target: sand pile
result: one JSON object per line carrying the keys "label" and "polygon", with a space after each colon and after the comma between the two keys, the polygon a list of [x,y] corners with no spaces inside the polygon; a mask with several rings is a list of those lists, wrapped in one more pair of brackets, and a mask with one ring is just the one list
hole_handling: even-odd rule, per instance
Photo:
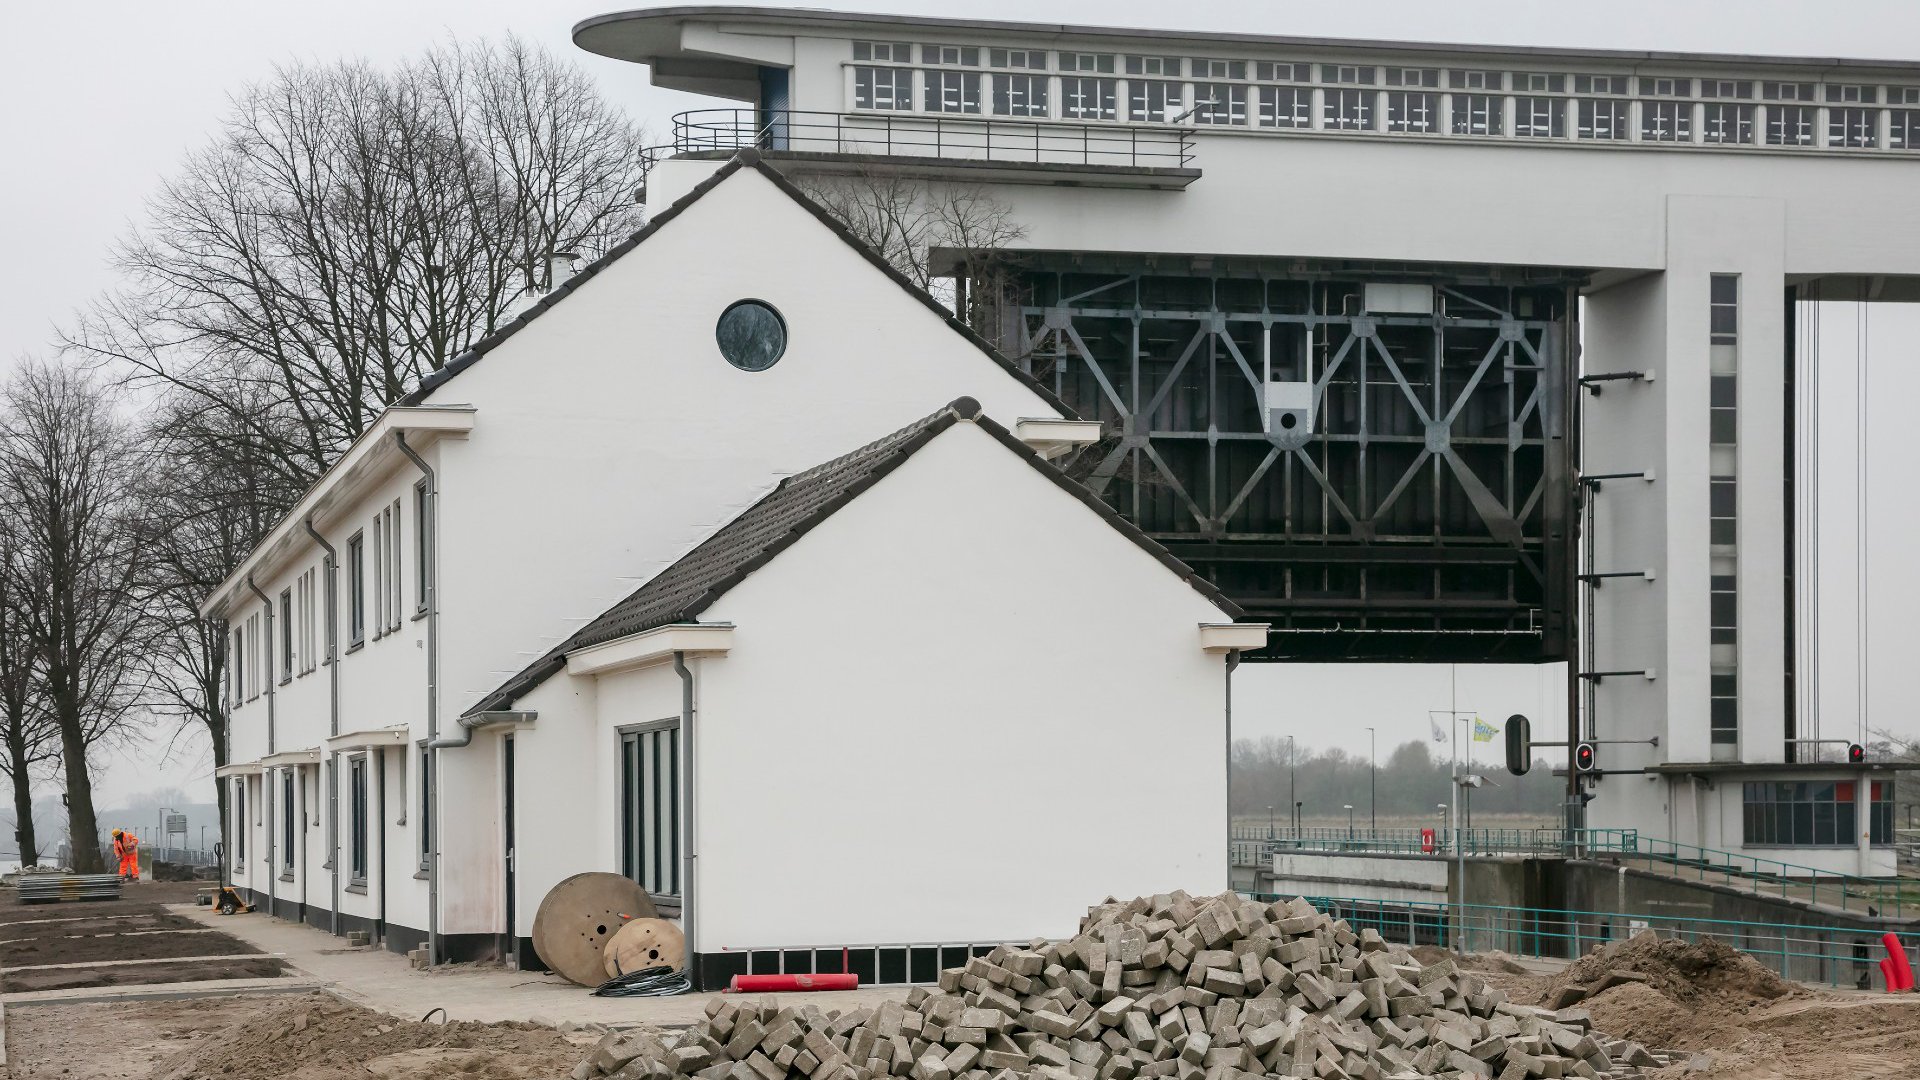
{"label": "sand pile", "polygon": [[554,1030],[527,1025],[456,1022],[444,1025],[399,1021],[323,994],[307,994],[254,1004],[223,1029],[196,1034],[189,1043],[155,1065],[153,1080],[284,1080],[295,1077],[307,1080],[354,1075],[419,1078],[458,1076],[499,1080],[563,1076],[578,1058],[581,1049]]}
{"label": "sand pile", "polygon": [[1559,976],[1549,981],[1549,993],[1570,985],[1590,986],[1604,981],[1609,975],[1638,973],[1647,985],[1671,998],[1687,1004],[1708,1000],[1727,1008],[1749,1007],[1804,993],[1753,958],[1718,940],[1691,942],[1662,938],[1646,930],[1624,941],[1613,942],[1589,953]]}

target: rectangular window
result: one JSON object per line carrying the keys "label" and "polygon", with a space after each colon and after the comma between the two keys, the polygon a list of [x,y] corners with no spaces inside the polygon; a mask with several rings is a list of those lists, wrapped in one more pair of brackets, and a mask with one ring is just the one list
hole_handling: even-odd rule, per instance
{"label": "rectangular window", "polygon": [[1217,126],[1245,126],[1247,122],[1247,86],[1229,83],[1196,83],[1195,88],[1195,123]]}
{"label": "rectangular window", "polygon": [[1450,88],[1458,90],[1499,91],[1504,89],[1504,76],[1502,72],[1478,70],[1451,70],[1448,75],[1448,84]]}
{"label": "rectangular window", "polygon": [[349,540],[347,546],[349,606],[349,640],[351,645],[358,646],[364,642],[366,620],[365,601],[365,543],[363,533],[355,533]]}
{"label": "rectangular window", "polygon": [[906,111],[912,108],[913,70],[904,68],[855,67],[854,72],[854,88],[855,108],[882,111]]}
{"label": "rectangular window", "polygon": [[1716,99],[1751,100],[1754,95],[1752,81],[1742,80],[1701,80],[1700,93],[1703,98]]}
{"label": "rectangular window", "polygon": [[1712,744],[1727,745],[1738,745],[1738,680],[1735,674],[1712,674],[1710,678],[1710,740]]}
{"label": "rectangular window", "polygon": [[349,759],[349,860],[350,878],[353,884],[365,885],[367,880],[368,850],[368,783],[367,756],[361,755]]}
{"label": "rectangular window", "polygon": [[1710,277],[1710,344],[1729,345],[1738,343],[1738,293],[1739,279],[1737,275],[1717,274]]}
{"label": "rectangular window", "polygon": [[1312,91],[1308,87],[1281,86],[1264,86],[1259,88],[1258,101],[1258,121],[1261,127],[1294,128],[1310,128],[1312,123],[1311,114]]}
{"label": "rectangular window", "polygon": [[231,702],[237,706],[243,699],[246,691],[246,674],[244,636],[244,625],[233,630],[228,661],[232,686]]}
{"label": "rectangular window", "polygon": [[1514,131],[1516,136],[1532,138],[1559,138],[1565,135],[1565,110],[1560,98],[1524,96],[1515,98],[1515,118]]}
{"label": "rectangular window", "polygon": [[387,624],[385,606],[386,591],[385,570],[387,563],[387,538],[383,510],[376,513],[371,524],[372,614],[372,629],[375,640],[384,635]]}
{"label": "rectangular window", "polygon": [[415,527],[415,541],[414,546],[416,611],[424,613],[429,607],[429,594],[430,544],[432,536],[432,505],[425,482],[416,485],[414,513]]}
{"label": "rectangular window", "polygon": [[295,864],[295,845],[297,833],[295,817],[298,809],[295,799],[295,784],[294,769],[282,769],[281,814],[281,842],[283,851],[282,862],[285,872],[290,874]]}
{"label": "rectangular window", "polygon": [[1641,137],[1643,141],[1687,143],[1692,141],[1693,104],[1686,101],[1647,101],[1642,103]]}
{"label": "rectangular window", "polygon": [[383,512],[385,523],[387,567],[385,576],[386,586],[385,610],[388,632],[397,631],[402,624],[402,609],[404,590],[402,523],[401,501],[396,498]]}
{"label": "rectangular window", "polygon": [[1035,71],[1045,71],[1048,67],[1047,59],[1048,54],[1045,50],[1023,49],[996,49],[989,50],[989,66],[1002,69],[1021,69]]}
{"label": "rectangular window", "polygon": [[1263,82],[1283,82],[1306,83],[1312,82],[1312,65],[1304,63],[1282,63],[1260,62],[1255,65],[1256,78]]}
{"label": "rectangular window", "polygon": [[[1639,94],[1643,97],[1689,97],[1693,95],[1693,80],[1689,78],[1655,77],[1641,77],[1639,81]],[[1625,93],[1624,89],[1615,92]]]}
{"label": "rectangular window", "polygon": [[1002,116],[1044,118],[1049,115],[1048,93],[1050,80],[1048,76],[1016,73],[994,73],[991,77],[994,115]]}
{"label": "rectangular window", "polygon": [[1891,149],[1904,150],[1920,149],[1920,110],[1906,109],[1890,110],[1890,126],[1888,144]]}
{"label": "rectangular window", "polygon": [[1628,92],[1628,78],[1620,76],[1574,75],[1573,80],[1574,93],[1581,94],[1624,95]]}
{"label": "rectangular window", "polygon": [[1323,92],[1323,128],[1337,130],[1368,130],[1372,129],[1375,91],[1366,89],[1329,88]]}
{"label": "rectangular window", "polygon": [[853,58],[857,61],[871,61],[887,63],[911,63],[911,49],[909,43],[899,42],[870,42],[858,41],[853,43]]}
{"label": "rectangular window", "polygon": [[1183,61],[1177,57],[1129,55],[1125,59],[1125,72],[1129,75],[1139,75],[1158,76],[1178,78],[1185,74]]}
{"label": "rectangular window", "polygon": [[248,824],[246,812],[247,777],[236,777],[232,785],[233,793],[233,816],[232,839],[236,867],[244,863],[246,856],[246,843],[248,832]]}
{"label": "rectangular window", "polygon": [[1710,623],[1712,644],[1737,644],[1737,579],[1735,575],[1710,575]]}
{"label": "rectangular window", "polygon": [[1549,73],[1515,73],[1513,77],[1513,89],[1517,91],[1558,94],[1565,92],[1565,75]]}
{"label": "rectangular window", "polygon": [[1502,98],[1489,94],[1455,93],[1452,99],[1451,126],[1455,135],[1499,136],[1504,133]]}
{"label": "rectangular window", "polygon": [[1388,67],[1385,72],[1385,84],[1390,87],[1438,88],[1440,80],[1440,69]]}
{"label": "rectangular window", "polygon": [[1378,80],[1378,70],[1371,66],[1338,65],[1324,64],[1320,67],[1321,83],[1362,86],[1374,86]]}
{"label": "rectangular window", "polygon": [[1717,547],[1730,547],[1737,543],[1737,482],[1734,476],[1712,476],[1710,480],[1710,543]]}
{"label": "rectangular window", "polygon": [[279,602],[279,621],[280,681],[283,684],[290,682],[293,676],[294,660],[294,625],[292,589],[281,591]]}
{"label": "rectangular window", "polygon": [[[1859,791],[1857,781],[1816,780],[1787,782],[1749,781],[1743,784],[1743,841],[1750,846],[1852,847],[1857,841],[1857,798]],[[1868,838],[1871,846],[1887,846],[1893,842],[1893,783],[1874,780],[1868,790]]]}
{"label": "rectangular window", "polygon": [[1198,79],[1243,81],[1247,79],[1248,66],[1245,61],[1217,59],[1195,59],[1193,63],[1193,76]]}
{"label": "rectangular window", "polygon": [[1438,93],[1409,91],[1389,91],[1387,95],[1387,125],[1389,131],[1411,133],[1433,133],[1438,131],[1439,97]]}
{"label": "rectangular window", "polygon": [[1117,118],[1117,80],[1110,78],[1084,77],[1063,77],[1061,81],[1063,107],[1062,116],[1067,119],[1109,121]]}
{"label": "rectangular window", "polygon": [[1814,101],[1813,84],[1769,82],[1762,82],[1761,96],[1770,103],[1766,107],[1766,141],[1768,145],[1801,146],[1814,145],[1814,126],[1817,120],[1817,107],[1811,104],[1792,104],[1796,102],[1810,102]]}
{"label": "rectangular window", "polygon": [[429,871],[431,858],[431,831],[430,827],[432,808],[430,795],[431,789],[430,775],[432,767],[431,751],[422,747],[419,756],[419,771],[417,787],[419,799],[418,818],[416,825],[419,853],[419,866],[422,871]]}
{"label": "rectangular window", "polygon": [[1753,141],[1754,105],[1748,104],[1709,102],[1704,106],[1703,119],[1703,138],[1706,143],[1719,144],[1750,145]]}
{"label": "rectangular window", "polygon": [[1717,445],[1734,445],[1737,438],[1737,374],[1711,374],[1710,379],[1710,443]]}
{"label": "rectangular window", "polygon": [[1844,107],[1834,106],[1829,108],[1828,138],[1827,143],[1830,147],[1861,148],[1871,148],[1877,145],[1877,120],[1878,110],[1864,107]]}
{"label": "rectangular window", "polygon": [[669,722],[621,734],[622,810],[622,868],[625,875],[656,896],[680,895],[680,792],[679,723]]}
{"label": "rectangular window", "polygon": [[1135,78],[1129,80],[1129,121],[1139,123],[1171,123],[1184,109],[1184,84],[1171,81]]}
{"label": "rectangular window", "polygon": [[1112,74],[1116,72],[1115,54],[1077,53],[1062,53],[1060,55],[1060,71],[1065,72],[1077,72],[1099,74]]}
{"label": "rectangular window", "polygon": [[948,66],[975,67],[980,66],[980,50],[976,47],[947,46],[937,45],[921,45],[921,59],[923,64]]}
{"label": "rectangular window", "polygon": [[963,71],[927,70],[922,74],[925,79],[924,110],[931,113],[966,114],[979,114],[981,110],[980,88],[981,76],[978,72]]}
{"label": "rectangular window", "polygon": [[303,672],[312,672],[317,668],[320,657],[319,610],[323,602],[319,585],[318,568],[306,571],[302,578],[304,585],[302,638],[301,652],[303,663]]}
{"label": "rectangular window", "polygon": [[1629,137],[1629,102],[1623,99],[1583,99],[1578,102],[1578,118],[1577,133],[1579,138],[1597,140],[1623,140]]}

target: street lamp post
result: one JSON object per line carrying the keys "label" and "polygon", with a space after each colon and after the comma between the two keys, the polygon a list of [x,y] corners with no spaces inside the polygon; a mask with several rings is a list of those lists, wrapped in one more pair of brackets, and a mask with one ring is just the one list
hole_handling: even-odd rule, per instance
{"label": "street lamp post", "polygon": [[1377,744],[1375,727],[1369,726],[1370,751],[1369,768],[1370,792],[1370,830],[1377,837]]}
{"label": "street lamp post", "polygon": [[1269,822],[1268,839],[1271,840],[1275,839],[1275,823],[1274,806],[1270,805],[1267,808],[1269,815]]}
{"label": "street lamp post", "polygon": [[1294,807],[1295,833],[1296,837],[1302,835],[1304,830],[1304,822],[1303,801],[1296,801]]}
{"label": "street lamp post", "polygon": [[1297,758],[1295,737],[1289,734],[1289,800],[1295,809],[1295,813],[1290,826],[1293,830],[1296,840],[1299,836],[1300,822],[1297,811],[1299,805],[1296,792],[1296,774]]}
{"label": "street lamp post", "polygon": [[1349,818],[1349,837],[1350,843],[1355,837],[1354,812],[1355,808],[1353,804],[1345,804],[1343,808],[1347,811]]}

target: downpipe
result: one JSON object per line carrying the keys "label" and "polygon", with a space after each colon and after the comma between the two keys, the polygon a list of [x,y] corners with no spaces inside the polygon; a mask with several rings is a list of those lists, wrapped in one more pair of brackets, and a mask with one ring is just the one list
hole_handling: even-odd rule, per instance
{"label": "downpipe", "polygon": [[[326,659],[329,675],[329,736],[339,736],[339,715],[336,592],[337,550],[314,528],[310,514],[302,519],[303,528],[326,554],[323,588],[326,629]],[[341,934],[340,919],[341,893],[338,791],[339,775],[337,751],[330,751],[328,759],[328,807],[327,814],[331,876],[330,933],[337,937]]]}
{"label": "downpipe", "polygon": [[686,944],[688,972],[695,978],[695,990],[699,989],[698,947],[695,935],[696,911],[697,844],[696,813],[697,800],[696,743],[696,683],[694,674],[686,663],[684,650],[673,653],[673,666],[682,683],[682,709],[681,713],[685,798],[681,914],[683,937]]}
{"label": "downpipe", "polygon": [[428,565],[425,569],[427,678],[427,742],[426,799],[429,810],[427,823],[429,909],[428,930],[428,962],[431,967],[441,962],[439,905],[441,856],[439,840],[441,813],[438,796],[438,756],[439,732],[437,714],[438,650],[438,580],[437,473],[406,441],[405,432],[395,431],[395,445],[421,472],[425,479],[425,519],[420,526],[426,533],[423,548]]}
{"label": "downpipe", "polygon": [[[262,797],[266,807],[263,818],[267,826],[265,839],[267,898],[267,915],[274,915],[277,872],[275,864],[276,842],[275,830],[276,820],[272,811],[276,798],[271,770],[262,769]],[[271,757],[276,748],[274,681],[270,662],[266,667],[264,683],[267,702],[267,755]],[[246,579],[246,586],[262,601],[264,610],[263,627],[270,657],[273,638],[273,607],[269,597],[257,586],[250,573]]]}
{"label": "downpipe", "polygon": [[[1225,761],[1226,819],[1228,827],[1227,850],[1229,854],[1227,870],[1227,888],[1231,892],[1233,871],[1232,760],[1233,737],[1232,724],[1232,676],[1241,659],[1239,650],[1232,650],[1227,653],[1224,680],[1225,710]],[[1257,886],[1257,872],[1255,880]]]}

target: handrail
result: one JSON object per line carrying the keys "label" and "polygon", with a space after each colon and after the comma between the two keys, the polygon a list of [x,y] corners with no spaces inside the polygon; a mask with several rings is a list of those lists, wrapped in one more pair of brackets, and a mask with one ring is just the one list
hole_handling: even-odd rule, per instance
{"label": "handrail", "polygon": [[1143,169],[1189,169],[1194,161],[1192,129],[1171,125],[1101,124],[1001,118],[975,114],[838,113],[800,110],[708,109],[677,113],[672,119],[673,153],[730,152],[745,149],[973,160],[1018,164],[1101,166]]}

